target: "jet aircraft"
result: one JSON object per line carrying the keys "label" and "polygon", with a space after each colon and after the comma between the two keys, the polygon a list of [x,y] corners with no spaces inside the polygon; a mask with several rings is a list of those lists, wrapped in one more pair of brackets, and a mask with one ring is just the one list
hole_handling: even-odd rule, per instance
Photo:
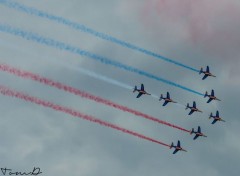
{"label": "jet aircraft", "polygon": [[198,130],[196,131],[195,132],[193,127],[190,133],[192,135],[194,132],[195,136],[193,139],[194,140],[198,138],[199,136],[206,137],[208,137],[201,132],[201,128],[202,127],[198,126]]}
{"label": "jet aircraft", "polygon": [[142,95],[144,94],[148,95],[152,95],[151,94],[146,92],[144,89],[144,85],[142,83],[141,85],[141,89],[138,89],[136,85],[134,88],[133,93],[136,91],[138,91],[139,92],[136,98],[138,98]]}
{"label": "jet aircraft", "polygon": [[203,73],[204,75],[202,79],[203,80],[207,78],[208,76],[217,77],[211,73],[208,65],[206,68],[206,71],[203,71],[203,68],[200,69],[199,74]]}
{"label": "jet aircraft", "polygon": [[216,116],[213,116],[212,113],[210,114],[209,119],[213,118],[214,119],[212,123],[213,124],[214,124],[218,121],[220,121],[224,122],[226,121],[222,119],[219,115],[219,111],[216,111]]}
{"label": "jet aircraft", "polygon": [[207,97],[209,97],[209,100],[206,102],[208,103],[212,101],[212,100],[216,100],[221,101],[221,100],[217,98],[214,94],[214,90],[211,90],[211,94],[208,94],[207,90],[204,96],[204,98]]}
{"label": "jet aircraft", "polygon": [[197,112],[203,112],[196,107],[196,103],[197,102],[193,101],[193,106],[191,107],[189,106],[189,102],[187,105],[185,109],[187,110],[188,108],[191,109],[191,110],[188,115],[190,115],[194,112],[196,111]]}
{"label": "jet aircraft", "polygon": [[161,95],[159,101],[163,100],[161,99],[165,100],[165,101],[162,106],[166,106],[169,102],[176,103],[178,102],[173,101],[170,97],[169,91],[168,93],[167,91],[167,96],[164,98],[162,94]]}
{"label": "jet aircraft", "polygon": [[176,146],[175,147],[173,141],[170,146],[170,150],[171,148],[175,148],[174,152],[172,153],[174,154],[178,152],[179,151],[183,151],[188,152],[186,150],[182,148],[179,140],[178,141]]}

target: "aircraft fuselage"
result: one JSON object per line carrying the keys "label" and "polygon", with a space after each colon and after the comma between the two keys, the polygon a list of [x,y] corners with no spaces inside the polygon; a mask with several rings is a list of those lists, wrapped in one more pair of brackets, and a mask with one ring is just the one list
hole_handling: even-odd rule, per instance
{"label": "aircraft fuselage", "polygon": [[172,146],[177,150],[181,151],[185,151],[186,153],[186,150],[181,147],[176,146]]}
{"label": "aircraft fuselage", "polygon": [[222,101],[216,97],[217,96],[207,95],[210,99],[215,100]]}
{"label": "aircraft fuselage", "polygon": [[196,135],[205,137],[207,136],[202,133],[196,132],[195,132]]}
{"label": "aircraft fuselage", "polygon": [[169,98],[161,98],[160,101],[162,99],[167,102],[178,103]]}
{"label": "aircraft fuselage", "polygon": [[138,92],[144,94],[150,94],[145,91],[138,89],[137,90]]}
{"label": "aircraft fuselage", "polygon": [[221,121],[223,119],[219,117],[214,117],[215,120]]}
{"label": "aircraft fuselage", "polygon": [[208,76],[216,77],[216,76],[209,72],[203,71],[204,74]]}
{"label": "aircraft fuselage", "polygon": [[194,111],[203,112],[198,109],[193,107],[189,108],[193,111]]}
{"label": "aircraft fuselage", "polygon": [[[214,120],[213,122],[215,123],[216,121],[222,121],[222,122],[225,122],[226,121],[221,118],[220,116],[210,116],[209,118],[211,118],[212,117]],[[214,122],[215,121],[215,122]]]}
{"label": "aircraft fuselage", "polygon": [[177,150],[181,151],[185,151],[186,153],[186,150],[180,147],[176,147]]}
{"label": "aircraft fuselage", "polygon": [[173,102],[173,100],[168,98],[163,98],[165,101],[169,102]]}
{"label": "aircraft fuselage", "polygon": [[209,95],[208,97],[215,100],[217,98],[214,96]]}

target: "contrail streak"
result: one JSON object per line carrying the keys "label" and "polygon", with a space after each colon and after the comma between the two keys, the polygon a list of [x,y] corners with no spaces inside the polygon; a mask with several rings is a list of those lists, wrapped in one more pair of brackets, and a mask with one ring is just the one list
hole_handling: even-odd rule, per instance
{"label": "contrail streak", "polygon": [[142,76],[162,82],[182,89],[193,93],[202,96],[205,95],[201,93],[181,85],[175,83],[170,81],[156,76],[139,69],[126,65],[123,64],[117,61],[111,60],[105,57],[99,56],[95,54],[67,44],[48,38],[46,38],[34,33],[24,31],[20,29],[9,26],[8,25],[0,24],[0,31],[12,34],[23,38],[29,40],[34,41],[38,43],[53,47],[58,49],[67,51],[83,56],[99,61],[104,64],[113,66],[127,71],[136,73]]}
{"label": "contrail streak", "polygon": [[78,67],[80,68],[73,68],[77,71],[78,71],[83,74],[87,75],[91,77],[93,77],[100,80],[107,82],[120,87],[130,90],[131,90],[134,88],[131,86],[118,81],[102,75],[96,73],[86,69],[82,68]]}
{"label": "contrail streak", "polygon": [[14,91],[10,89],[0,85],[0,93],[4,95],[14,97],[20,99],[39,105],[50,108],[54,110],[62,112],[66,114],[68,114],[74,117],[76,117],[96,123],[100,125],[114,129],[134,136],[139,138],[147,140],[151,142],[156,143],[167,147],[171,147],[169,145],[159,141],[143,135],[135,132],[118,126],[107,122],[82,113],[74,110],[67,107],[62,106],[46,101],[40,99],[36,97],[30,96],[26,94],[20,92]]}
{"label": "contrail streak", "polygon": [[29,7],[19,3],[5,0],[0,0],[0,3],[8,7],[28,14],[33,15],[47,19],[51,21],[54,21],[72,28],[95,36],[100,38],[128,48],[131,49],[141,52],[145,54],[156,58],[176,65],[190,70],[195,72],[199,72],[199,70],[181,63],[172,59],[162,56],[153,52],[137,46],[111,36],[100,32],[98,32],[82,24],[80,24],[71,21],[62,17],[53,15],[37,9],[35,8]]}
{"label": "contrail streak", "polygon": [[151,95],[152,97],[156,99],[159,99],[159,96],[152,94]]}
{"label": "contrail streak", "polygon": [[[107,77],[103,75],[101,75],[98,73],[96,73],[92,71],[79,67],[73,66],[75,67],[71,66],[72,67],[68,66],[73,70],[74,70],[91,77],[95,78],[99,80],[101,80],[114,85],[130,90],[134,89],[133,88],[132,86],[126,84],[111,78]],[[151,95],[153,98],[157,99],[159,98],[158,96],[151,93]]]}
{"label": "contrail streak", "polygon": [[[70,68],[80,72],[81,73],[97,79],[104,81],[117,86],[130,90],[131,90],[134,88],[131,86],[121,82],[105,76],[83,68],[77,67],[72,67]],[[156,99],[160,99],[159,98],[158,96],[151,93],[151,96]]]}
{"label": "contrail streak", "polygon": [[12,67],[9,66],[5,64],[0,64],[0,70],[3,71],[13,74],[20,77],[33,80],[49,86],[51,86],[64,91],[74,94],[78,96],[92,100],[96,102],[101,103],[106,105],[135,115],[161,124],[166,125],[179,130],[189,133],[190,131],[181,127],[172,124],[158,119],[156,118],[140,112],[121,105],[115,103],[105,99],[95,96],[80,90],[67,85],[65,85],[61,83],[41,76],[30,72],[25,71]]}

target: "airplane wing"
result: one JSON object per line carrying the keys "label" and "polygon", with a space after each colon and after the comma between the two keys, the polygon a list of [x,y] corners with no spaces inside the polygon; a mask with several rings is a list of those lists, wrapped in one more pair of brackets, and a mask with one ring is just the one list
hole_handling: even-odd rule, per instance
{"label": "airplane wing", "polygon": [[216,112],[216,117],[219,117],[219,111]]}
{"label": "airplane wing", "polygon": [[144,86],[145,85],[141,84],[141,90],[144,91]]}
{"label": "airplane wing", "polygon": [[168,103],[168,101],[165,101],[162,106],[166,106]]}
{"label": "airplane wing", "polygon": [[198,126],[198,132],[201,133],[201,128],[202,127]]}
{"label": "airplane wing", "polygon": [[211,123],[214,124],[218,121],[215,119],[213,119],[215,120]]}
{"label": "airplane wing", "polygon": [[211,96],[214,96],[214,90],[211,91]]}
{"label": "airplane wing", "polygon": [[210,99],[206,102],[208,103],[212,101],[214,99],[208,98]]}
{"label": "airplane wing", "polygon": [[206,71],[206,72],[210,72],[209,66],[207,66]]}
{"label": "airplane wing", "polygon": [[178,139],[177,146],[177,147],[181,147],[180,141]]}
{"label": "airplane wing", "polygon": [[136,98],[139,98],[142,94],[143,93],[139,93]]}
{"label": "airplane wing", "polygon": [[204,75],[202,79],[203,80],[207,78],[208,76],[209,75]]}
{"label": "airplane wing", "polygon": [[167,94],[167,98],[170,99],[170,95],[168,91]]}
{"label": "airplane wing", "polygon": [[178,152],[178,150],[176,148],[173,153],[174,154]]}
{"label": "airplane wing", "polygon": [[198,135],[194,135],[196,136],[192,139],[195,140],[200,136]]}
{"label": "airplane wing", "polygon": [[196,108],[196,102],[194,100],[193,105],[193,107]]}
{"label": "airplane wing", "polygon": [[190,115],[195,111],[191,110],[188,115]]}

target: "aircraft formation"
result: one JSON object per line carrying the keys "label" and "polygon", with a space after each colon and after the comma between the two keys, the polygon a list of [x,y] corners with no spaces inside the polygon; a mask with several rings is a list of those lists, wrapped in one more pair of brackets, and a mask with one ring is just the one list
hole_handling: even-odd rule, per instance
{"label": "aircraft formation", "polygon": [[[168,91],[165,98],[162,93],[161,96],[160,94],[159,101],[163,100],[164,101],[162,105],[162,106],[166,106],[169,103],[178,103],[172,99],[171,100],[170,94]],[[138,93],[139,94],[135,97],[138,98],[139,98],[143,95],[152,95],[146,91],[144,87],[144,84],[141,84],[141,86],[139,90],[136,85],[134,88],[133,93],[137,91]],[[188,102],[185,109],[186,110],[190,109],[190,111],[187,115],[191,115],[195,112],[204,112],[199,109],[198,109],[195,101],[193,101],[193,105],[191,107]],[[195,131],[193,127],[191,131],[190,129],[190,135],[195,134],[193,140],[196,140],[199,136],[202,137],[207,137],[206,135],[201,132],[201,128],[199,125],[196,131]],[[187,150],[186,150],[181,147],[181,143],[179,139],[176,146],[173,142],[172,142],[170,146],[170,149],[175,148],[175,149],[172,154],[176,154],[178,151],[182,151],[187,152]],[[202,67],[199,72],[199,74],[202,74],[203,72],[204,76],[202,78],[202,80],[204,80],[208,77],[210,76],[213,77],[217,77],[211,73],[210,70],[209,66],[207,66],[205,72]],[[209,98],[207,102],[208,103],[209,103],[213,100],[222,101],[216,97],[213,88],[210,95],[206,90],[206,93],[204,94],[204,98],[208,97]],[[214,116],[212,112],[211,113],[209,117],[209,119],[213,118],[213,120],[211,124],[215,124],[218,121],[226,122],[219,116],[219,111],[216,111],[216,115]]]}
{"label": "aircraft formation", "polygon": [[[40,44],[57,49],[66,51],[89,59],[93,59],[106,65],[111,66],[149,78],[158,81],[183,89],[196,94],[201,95],[205,98],[208,98],[207,103],[209,103],[213,100],[222,101],[215,96],[214,90],[211,90],[211,94],[206,93],[202,94],[189,88],[152,74],[140,69],[127,65],[115,60],[105,57],[93,53],[57,40],[46,37],[32,32],[28,32],[19,28],[16,28],[9,25],[0,24],[0,32],[6,33]],[[111,36],[94,30],[81,24],[76,23],[62,17],[49,14],[45,12],[16,2],[4,1],[0,1],[0,4],[5,6],[27,14],[32,15],[58,23],[80,31],[88,33],[94,36],[122,46],[131,49],[138,51],[146,55],[151,56],[154,58],[166,61],[196,72],[203,75],[202,80],[204,80],[208,77],[217,77],[210,72],[209,66],[208,65],[204,71],[202,67],[199,70],[181,63],[172,59],[163,57],[160,55],[147,50]],[[199,125],[195,132],[194,127],[190,130],[172,124],[130,108],[90,94],[74,88],[40,76],[33,73],[20,71],[15,68],[11,68],[5,65],[0,65],[0,70],[16,75],[16,76],[37,81],[48,86],[51,86],[69,93],[101,103],[112,107],[161,124],[166,125],[171,127],[195,135],[192,140],[195,140],[199,137],[208,137],[201,132],[201,128]],[[175,146],[173,142],[170,145],[135,132],[85,114],[66,107],[42,100],[38,98],[27,95],[20,92],[13,91],[0,85],[0,93],[9,96],[14,97],[56,110],[72,116],[81,118],[88,121],[126,133],[130,135],[156,143],[167,147],[171,149],[174,148],[173,155],[179,151],[186,151],[183,147],[182,149],[180,139]],[[106,81],[131,90],[131,86],[123,84],[115,80],[112,80],[107,77],[100,75],[88,70],[86,75],[96,75],[97,79]],[[159,99],[164,107],[170,103],[180,104],[173,99],[171,97],[169,92],[167,92],[165,97],[162,93],[159,98]],[[143,83],[140,88],[134,87],[133,92],[138,92],[136,99],[139,98],[143,95],[147,95],[154,96],[145,90]],[[189,111],[188,115],[191,115],[195,112],[203,112],[196,107],[198,106],[194,100],[192,106],[188,102],[185,109]],[[219,115],[219,111],[216,111],[216,115],[210,114],[209,119],[213,118],[212,124],[214,124],[218,121],[226,122]],[[153,97],[158,98],[158,95]]]}

